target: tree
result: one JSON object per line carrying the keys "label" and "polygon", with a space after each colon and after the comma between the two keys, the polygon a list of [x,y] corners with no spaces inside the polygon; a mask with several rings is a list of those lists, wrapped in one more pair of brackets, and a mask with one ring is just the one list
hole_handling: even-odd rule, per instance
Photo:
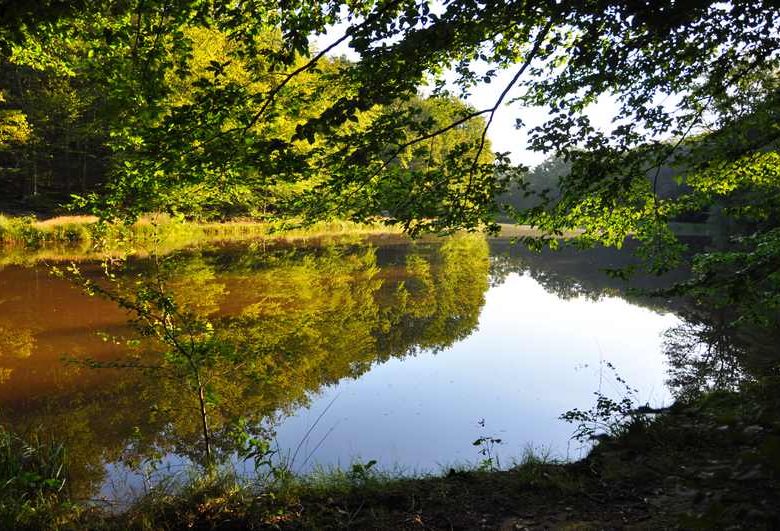
{"label": "tree", "polygon": [[[318,57],[316,65],[298,53],[285,55],[282,29],[255,17],[237,22],[225,13],[196,16],[177,3],[162,11],[156,3],[140,3],[132,10],[96,5],[95,10],[59,19],[53,25],[25,28],[3,63],[2,83],[14,97],[8,103],[30,121],[36,134],[26,147],[7,154],[9,159],[24,160],[19,172],[25,172],[55,200],[66,200],[69,193],[78,193],[107,216],[133,216],[149,210],[164,210],[196,217],[217,217],[229,215],[290,216],[299,213],[365,218],[399,209],[405,219],[428,217],[451,210],[449,197],[460,193],[458,185],[443,182],[462,180],[463,167],[489,164],[492,156],[477,122],[466,123],[415,147],[414,157],[427,163],[410,165],[392,156],[379,168],[365,167],[360,160],[394,150],[393,138],[410,140],[471,110],[452,97],[429,100],[409,94],[403,97],[352,115],[322,139],[302,126],[322,116],[343,98],[355,96],[357,84],[344,73],[353,67],[345,60]],[[440,201],[411,204],[399,200],[397,192],[434,175],[439,181]],[[348,177],[369,171],[384,177],[382,184],[365,183],[356,202]],[[250,44],[237,34],[248,22],[254,29]],[[287,63],[295,75],[279,71]],[[438,153],[426,158],[426,150]]]}
{"label": "tree", "polygon": [[[411,231],[493,227],[499,208],[495,201],[520,174],[501,153],[489,161],[481,158],[487,130],[509,100],[547,110],[546,121],[529,129],[529,148],[562,159],[572,169],[560,179],[560,193],[527,208],[508,209],[516,221],[544,229],[546,242],[569,229],[580,229],[579,242],[621,245],[628,236],[638,239],[648,268],[658,272],[679,263],[681,247],[667,222],[688,212],[701,212],[717,202],[751,234],[734,263],[755,261],[753,242],[776,239],[779,188],[778,139],[780,35],[776,1],[722,3],[714,0],[664,0],[656,2],[601,0],[542,2],[454,0],[439,6],[427,1],[396,0],[323,3],[306,0],[281,5],[255,0],[233,4],[203,0],[181,0],[173,2],[130,2],[109,6],[97,2],[76,14],[55,3],[23,18],[43,21],[16,31],[2,31],[3,41],[30,65],[65,68],[85,56],[58,56],[41,44],[79,34],[85,41],[97,78],[107,91],[128,102],[114,146],[119,155],[105,207],[113,214],[164,205],[167,190],[204,184],[213,189],[253,182],[260,186],[302,186],[284,208],[309,219],[339,215],[361,220],[381,213]],[[191,103],[171,108],[165,105],[170,75],[186,78],[194,41],[186,34],[193,25],[221,31],[229,43],[228,60],[244,62],[250,79],[274,78],[259,91],[230,79],[228,62],[214,61],[193,85]],[[480,109],[463,108],[449,117],[450,123],[422,119],[411,103],[422,83],[429,83],[435,96],[464,95],[478,85],[496,81],[501,70],[508,70],[508,80],[493,105]],[[466,146],[427,170],[411,164],[400,173],[404,161],[433,138],[476,123],[481,132],[475,154]],[[617,103],[611,130],[598,129],[584,111],[603,96]],[[664,167],[673,167],[691,191],[672,198],[658,192]],[[347,24],[345,34],[320,51],[310,49],[309,39],[338,21]],[[266,136],[258,132],[292,105],[312,111],[296,113],[293,126]],[[328,67],[327,53],[347,42],[360,60]],[[326,85],[307,94],[295,83],[320,70],[326,71]],[[325,105],[314,104],[326,93]],[[770,278],[779,272],[768,265]]]}

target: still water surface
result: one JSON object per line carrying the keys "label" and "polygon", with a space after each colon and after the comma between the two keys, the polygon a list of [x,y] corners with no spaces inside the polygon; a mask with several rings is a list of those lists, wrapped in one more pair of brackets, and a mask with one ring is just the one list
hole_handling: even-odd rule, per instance
{"label": "still water surface", "polygon": [[[240,416],[273,442],[299,472],[319,466],[348,466],[356,460],[376,460],[381,467],[412,472],[439,471],[442,467],[475,462],[480,458],[472,441],[485,435],[503,439],[497,453],[506,465],[530,446],[561,458],[578,458],[583,450],[569,439],[573,428],[557,418],[571,408],[589,409],[597,389],[617,399],[626,392],[607,362],[633,387],[639,400],[655,406],[670,402],[661,344],[663,331],[680,322],[668,305],[626,294],[624,285],[603,275],[601,268],[625,264],[626,255],[604,250],[533,255],[503,242],[461,237],[439,242],[415,242],[386,237],[358,243],[263,246],[215,246],[178,253],[163,263],[166,282],[177,301],[208,318],[246,350],[247,364],[214,367],[212,421],[217,446],[231,456],[229,426]],[[49,276],[46,264],[33,267],[5,266],[0,274],[0,420],[19,432],[43,428],[70,447],[75,489],[83,496],[124,497],[143,488],[141,469],[148,471],[150,458],[163,475],[199,457],[198,415],[187,387],[152,370],[92,368],[82,362],[126,359],[133,332],[124,313],[109,301],[86,296],[66,281]],[[141,260],[130,264],[126,285],[148,274],[148,264]],[[135,358],[151,361],[160,353],[144,345]],[[83,264],[85,271],[98,275],[97,264]]]}

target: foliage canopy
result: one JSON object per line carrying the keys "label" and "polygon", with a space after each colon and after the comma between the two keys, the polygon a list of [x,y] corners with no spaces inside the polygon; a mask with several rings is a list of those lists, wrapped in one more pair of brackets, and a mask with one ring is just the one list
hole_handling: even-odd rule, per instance
{"label": "foliage canopy", "polygon": [[[4,70],[47,88],[41,92],[74,119],[66,137],[80,128],[93,134],[96,124],[106,132],[90,149],[86,133],[79,136],[83,152],[96,153],[109,176],[106,186],[85,199],[110,216],[132,216],[148,210],[171,210],[196,215],[234,212],[316,218],[339,216],[362,220],[375,217],[402,224],[410,231],[494,228],[499,212],[545,230],[548,243],[568,229],[580,229],[580,242],[619,245],[630,235],[640,240],[649,269],[660,271],[676,264],[682,250],[668,222],[692,213],[723,212],[747,237],[726,260],[738,267],[777,261],[754,254],[756,242],[774,249],[780,197],[778,74],[780,23],[776,1],[665,0],[653,2],[586,1],[362,0],[346,2],[248,0],[230,3],[209,0],[131,1],[46,3],[31,9],[7,7],[0,33]],[[565,169],[552,195],[538,189],[503,153],[491,154],[486,131],[509,102],[546,110],[545,120],[534,126],[516,123],[529,134],[529,149],[560,159]],[[33,118],[37,103],[14,109],[10,82],[4,83],[7,110],[2,116],[3,145],[34,145],[45,120]],[[493,105],[475,110],[456,99],[498,79],[508,79]],[[606,98],[614,102],[615,115],[607,131],[596,126],[588,113],[589,105]],[[658,192],[661,171],[671,172],[686,188],[670,198]],[[777,292],[777,266],[762,267],[756,293]],[[531,203],[501,202],[507,190],[538,196]],[[704,257],[696,263],[703,281],[722,259]],[[311,47],[313,36],[344,30],[320,51]],[[331,52],[346,43],[358,60],[333,59]],[[427,83],[429,97],[417,93]]]}

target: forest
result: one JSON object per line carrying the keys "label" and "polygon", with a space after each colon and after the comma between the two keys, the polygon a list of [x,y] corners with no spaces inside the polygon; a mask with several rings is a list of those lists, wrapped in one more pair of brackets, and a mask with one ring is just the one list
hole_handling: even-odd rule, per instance
{"label": "forest", "polygon": [[[566,527],[772,528],[780,523],[780,381],[780,8],[776,1],[456,0],[75,0],[5,1],[0,4],[0,328],[0,433],[0,524],[21,528],[268,528],[535,528]],[[414,478],[374,472],[375,458],[317,481],[297,477],[274,460],[273,431],[322,393],[432,352],[442,359],[479,334],[496,290],[519,279],[531,279],[562,302],[620,300],[655,315],[673,315],[680,321],[663,335],[670,402],[656,408],[636,402],[631,386],[600,353],[600,363],[626,393],[614,399],[603,394],[600,372],[596,405],[575,404],[560,416],[591,449],[581,461],[528,458],[509,470],[497,465],[501,438],[483,433],[473,443],[482,458],[480,468]],[[122,453],[135,463],[186,456],[199,475],[184,488],[155,491],[121,514],[84,503]],[[66,330],[36,320],[71,295],[49,296],[35,275],[44,268],[57,279],[50,294],[77,291],[125,313],[128,324],[102,320],[85,311],[107,351],[79,335],[87,325],[76,321]],[[265,484],[246,487],[219,468],[240,459],[264,471]],[[104,449],[97,447],[95,417],[115,427]],[[301,231],[277,242],[261,231],[278,224]],[[47,390],[45,398],[22,400],[28,376]],[[108,422],[104,399],[133,412]],[[118,370],[115,389],[88,373]],[[62,348],[63,370],[45,339],[56,334]],[[34,430],[59,422],[71,428],[40,435]],[[519,315],[526,302],[518,298],[502,312]],[[63,458],[71,443],[71,481]]]}
{"label": "forest", "polygon": [[[96,210],[110,216],[160,211],[200,219],[292,217],[307,208],[337,164],[344,166],[345,150],[370,141],[362,150],[377,156],[420,134],[428,134],[473,111],[456,97],[407,95],[350,115],[327,139],[318,139],[302,127],[356,88],[345,73],[353,67],[345,59],[324,57],[286,82],[275,54],[284,54],[282,33],[272,26],[257,28],[251,46],[259,49],[251,58],[233,33],[245,29],[221,27],[226,21],[183,20],[174,32],[163,27],[171,22],[163,14],[152,11],[146,18],[130,11],[121,16],[69,21],[65,34],[56,34],[31,57],[38,36],[31,34],[12,46],[2,65],[3,110],[2,173],[5,209],[51,212]],[[363,216],[380,216],[405,188],[435,169],[447,173],[447,188],[463,187],[461,172],[447,166],[476,157],[482,165],[493,160],[488,142],[478,154],[476,146],[484,121],[474,120],[435,136],[418,148],[388,159],[387,175],[369,194],[361,194]],[[304,54],[294,54],[281,65],[300,68],[306,65]],[[336,197],[315,207],[319,210],[335,208]],[[222,160],[213,159],[215,149]],[[392,130],[391,137],[379,138]]]}

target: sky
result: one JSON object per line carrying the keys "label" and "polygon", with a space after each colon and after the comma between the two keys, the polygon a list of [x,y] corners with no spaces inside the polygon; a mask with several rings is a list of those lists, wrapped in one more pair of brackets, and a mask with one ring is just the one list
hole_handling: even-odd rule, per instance
{"label": "sky", "polygon": [[[487,136],[491,142],[493,150],[499,152],[508,152],[513,163],[527,166],[532,168],[544,161],[547,156],[542,153],[529,151],[527,131],[532,127],[543,123],[547,114],[545,109],[524,107],[517,103],[509,105],[505,104],[496,112]],[[514,74],[514,69],[500,71],[495,79],[489,84],[481,84],[474,87],[466,102],[478,110],[492,107]],[[609,97],[604,97],[585,110],[596,129],[609,130],[612,118],[616,114],[617,105],[615,100]],[[343,36],[348,25],[338,24],[330,27],[326,33],[312,37],[312,44],[316,50],[324,49]],[[348,40],[331,50],[328,55],[335,57],[343,56],[352,61],[356,61],[360,58],[348,45]],[[519,117],[527,126],[523,130],[517,130],[514,125]],[[511,91],[505,101],[513,99]],[[423,93],[426,87],[421,87]]]}
{"label": "sky", "polygon": [[[500,451],[504,457],[519,456],[530,446],[548,451],[556,458],[576,458],[577,443],[570,447],[573,426],[557,419],[560,414],[574,407],[586,410],[593,405],[595,389],[616,400],[628,396],[617,375],[636,387],[635,402],[656,407],[668,404],[672,398],[664,383],[668,375],[662,347],[662,332],[680,321],[671,314],[661,314],[609,296],[596,301],[582,297],[563,299],[549,292],[532,277],[513,273],[503,283],[488,290],[476,330],[467,338],[439,352],[423,351],[405,358],[388,360],[356,379],[345,379],[311,396],[311,404],[298,410],[277,428],[277,442],[281,448],[293,448],[303,442],[301,455],[313,457],[306,462],[303,457],[292,464],[302,473],[315,464],[347,467],[356,460],[378,459],[380,469],[393,470],[394,464],[417,472],[435,472],[451,464],[472,462],[479,457],[472,441],[486,434],[477,426],[480,419],[485,420],[486,432],[504,439]],[[616,368],[614,372],[605,365],[608,361]]]}

